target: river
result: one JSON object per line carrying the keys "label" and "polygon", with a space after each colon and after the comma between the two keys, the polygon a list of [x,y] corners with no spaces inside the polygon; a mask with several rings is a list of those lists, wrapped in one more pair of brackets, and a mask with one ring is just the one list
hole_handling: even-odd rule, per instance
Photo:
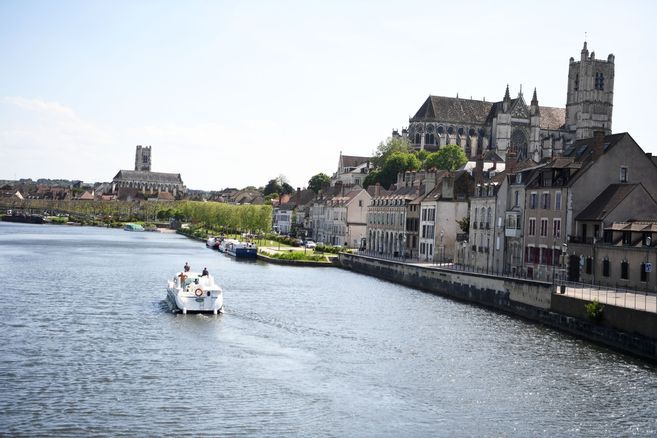
{"label": "river", "polygon": [[[604,436],[657,434],[657,367],[543,327],[473,306],[339,269],[285,267],[256,262],[238,262],[179,235],[78,227],[0,223],[0,278],[2,286],[0,310],[0,434],[47,435],[124,435],[367,436],[486,436],[571,435]],[[226,314],[215,316],[172,314],[164,302],[166,281],[188,261],[194,269],[208,268],[224,289]]]}

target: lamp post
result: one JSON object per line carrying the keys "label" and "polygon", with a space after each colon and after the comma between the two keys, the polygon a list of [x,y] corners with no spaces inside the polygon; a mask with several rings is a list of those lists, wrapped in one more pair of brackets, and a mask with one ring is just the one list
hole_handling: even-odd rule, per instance
{"label": "lamp post", "polygon": [[440,260],[441,266],[444,261],[444,244],[443,246],[444,231],[442,228],[440,233],[441,251],[441,258]]}

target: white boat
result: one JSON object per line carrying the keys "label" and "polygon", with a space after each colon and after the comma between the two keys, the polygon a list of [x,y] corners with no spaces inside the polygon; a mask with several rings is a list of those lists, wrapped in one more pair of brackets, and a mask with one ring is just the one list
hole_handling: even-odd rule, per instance
{"label": "white boat", "polygon": [[189,312],[210,312],[214,314],[223,312],[223,295],[221,287],[216,284],[213,276],[209,275],[205,275],[195,272],[180,272],[173,279],[168,281],[167,288],[167,299],[172,310],[178,310],[185,314]]}
{"label": "white boat", "polygon": [[235,239],[223,239],[220,244],[219,243],[218,250],[221,252],[226,252],[227,247],[235,243],[239,243],[239,241]]}

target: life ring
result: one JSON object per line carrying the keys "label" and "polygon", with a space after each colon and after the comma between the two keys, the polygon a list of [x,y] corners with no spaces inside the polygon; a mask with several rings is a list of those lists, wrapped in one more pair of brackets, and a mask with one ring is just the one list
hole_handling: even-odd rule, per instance
{"label": "life ring", "polygon": [[194,292],[197,297],[201,297],[204,293],[203,289],[201,287],[197,287]]}

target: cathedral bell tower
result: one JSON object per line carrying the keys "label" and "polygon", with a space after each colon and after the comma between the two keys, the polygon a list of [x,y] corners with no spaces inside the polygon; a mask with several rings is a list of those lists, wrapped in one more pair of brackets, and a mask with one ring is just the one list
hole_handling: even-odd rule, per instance
{"label": "cathedral bell tower", "polygon": [[151,172],[151,146],[147,146],[143,147],[141,145],[137,145],[136,148],[135,167],[135,171],[144,171]]}
{"label": "cathedral bell tower", "polygon": [[566,127],[568,131],[574,132],[577,139],[593,137],[593,131],[602,130],[607,134],[611,134],[613,99],[614,71],[614,63],[615,59],[613,54],[609,54],[606,61],[596,59],[593,51],[590,55],[585,41],[580,60],[576,61],[571,56],[569,67],[566,112]]}

